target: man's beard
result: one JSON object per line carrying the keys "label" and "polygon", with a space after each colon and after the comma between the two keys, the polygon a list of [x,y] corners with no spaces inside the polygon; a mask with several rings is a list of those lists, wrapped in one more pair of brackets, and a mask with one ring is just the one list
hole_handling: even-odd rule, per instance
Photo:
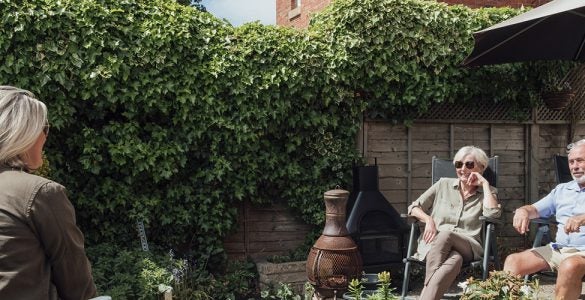
{"label": "man's beard", "polygon": [[578,178],[572,175],[573,179],[576,180],[577,183],[580,184],[585,184],[585,175],[582,175],[582,176]]}

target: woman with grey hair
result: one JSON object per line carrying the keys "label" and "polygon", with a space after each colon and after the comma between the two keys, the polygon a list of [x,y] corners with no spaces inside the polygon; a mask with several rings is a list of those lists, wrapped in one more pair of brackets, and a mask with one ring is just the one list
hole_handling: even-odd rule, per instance
{"label": "woman with grey hair", "polygon": [[42,151],[49,132],[46,106],[29,91],[9,86],[0,86],[0,299],[88,299],[96,296],[96,289],[92,277],[90,264],[85,253],[83,236],[76,224],[74,208],[66,196],[66,190],[61,184],[30,173],[43,165]]}
{"label": "woman with grey hair", "polygon": [[426,261],[426,271],[423,289],[419,299],[440,299],[453,283],[460,271],[463,263],[482,257],[481,232],[482,225],[479,216],[496,217],[501,216],[501,208],[496,198],[497,191],[482,175],[488,164],[488,158],[484,151],[474,146],[465,146],[458,151],[453,160],[456,170],[457,178],[441,178],[408,207],[408,213],[425,223],[424,233],[420,236],[416,255],[418,259]]}

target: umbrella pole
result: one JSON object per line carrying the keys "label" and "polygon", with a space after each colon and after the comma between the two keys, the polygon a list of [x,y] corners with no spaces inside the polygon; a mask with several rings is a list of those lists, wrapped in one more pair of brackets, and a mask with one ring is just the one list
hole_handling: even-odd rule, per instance
{"label": "umbrella pole", "polygon": [[581,55],[583,48],[585,44],[585,36],[583,37],[578,50],[576,54],[573,59],[574,60],[578,60]]}

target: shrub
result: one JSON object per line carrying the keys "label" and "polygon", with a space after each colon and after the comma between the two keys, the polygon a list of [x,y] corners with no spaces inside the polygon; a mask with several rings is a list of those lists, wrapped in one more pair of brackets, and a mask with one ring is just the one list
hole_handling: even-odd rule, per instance
{"label": "shrub", "polygon": [[301,296],[296,294],[288,283],[279,283],[278,288],[274,289],[265,290],[261,292],[261,299],[269,299],[290,300],[302,300]]}
{"label": "shrub", "polygon": [[87,249],[88,256],[92,264],[94,278],[99,294],[108,295],[115,299],[159,299],[160,295],[170,289],[175,299],[192,299],[196,300],[217,299],[245,299],[256,294],[255,280],[257,276],[253,263],[246,261],[235,261],[228,263],[225,269],[214,273],[209,273],[206,261],[202,261],[192,258],[177,258],[172,251],[166,253],[157,247],[150,251],[144,251],[136,249],[128,249],[110,244],[101,244]]}
{"label": "shrub", "polygon": [[463,294],[460,300],[498,299],[496,300],[528,299],[537,299],[539,286],[539,282],[535,279],[525,284],[523,277],[511,275],[510,273],[503,271],[491,271],[489,277],[484,281],[471,277],[464,282],[462,282],[458,285],[463,289]]}
{"label": "shrub", "polygon": [[286,201],[310,224],[322,224],[323,218],[322,192],[339,185],[348,185],[352,163],[358,158],[354,142],[364,104],[335,79],[335,65],[328,63],[333,55],[319,37],[304,32],[253,23],[237,28],[196,9],[179,5],[173,0],[94,0],[30,1],[4,0],[0,5],[0,82],[29,89],[48,105],[52,129],[46,147],[53,169],[51,176],[67,187],[88,244],[109,243],[130,247],[136,239],[133,229],[137,221],[144,221],[150,243],[169,245],[182,253],[195,253],[205,259],[213,259],[215,267],[225,256],[221,240],[235,228],[238,203],[248,201],[256,203]]}

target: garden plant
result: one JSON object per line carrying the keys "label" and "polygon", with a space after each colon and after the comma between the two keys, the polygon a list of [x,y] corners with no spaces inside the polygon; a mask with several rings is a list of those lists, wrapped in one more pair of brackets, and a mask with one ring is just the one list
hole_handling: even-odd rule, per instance
{"label": "garden plant", "polygon": [[515,299],[519,300],[538,299],[539,282],[536,278],[528,282],[524,282],[524,278],[521,276],[516,276],[504,271],[492,271],[486,281],[478,280],[472,277],[469,278],[465,281],[458,284],[463,290],[463,294],[460,299],[465,300],[493,299],[504,300],[510,300]]}
{"label": "garden plant", "polygon": [[364,294],[365,291],[361,281],[357,279],[352,279],[349,285],[348,290],[348,295],[344,296],[344,299],[359,300],[392,300],[399,299],[398,295],[394,291],[395,289],[390,286],[391,282],[391,276],[389,272],[384,271],[377,274],[378,278],[377,289],[368,294]]}

